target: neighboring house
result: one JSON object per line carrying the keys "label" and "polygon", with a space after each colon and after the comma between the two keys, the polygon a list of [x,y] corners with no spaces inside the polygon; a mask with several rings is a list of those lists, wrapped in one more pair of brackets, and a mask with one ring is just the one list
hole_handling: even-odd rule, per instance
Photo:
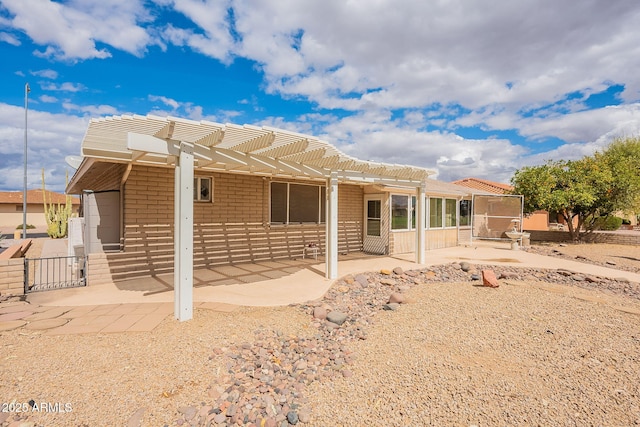
{"label": "neighboring house", "polygon": [[[17,226],[23,225],[23,191],[13,191],[11,192],[0,192],[0,230],[4,233],[13,233]],[[43,190],[27,190],[27,224],[39,227],[46,227],[47,224],[44,213]],[[64,205],[66,202],[66,195],[49,191],[46,192],[47,203],[60,204]],[[76,216],[79,212],[80,202],[78,197],[72,197],[73,211]]]}
{"label": "neighboring house", "polygon": [[[513,190],[513,186],[508,184],[500,183],[482,179],[470,177],[451,182],[458,185],[494,194],[508,194]],[[524,216],[522,225],[522,229],[527,231],[540,230],[547,230],[550,228],[549,213],[543,210],[539,210]]]}
{"label": "neighboring house", "polygon": [[329,144],[314,137],[266,127],[243,126],[148,116],[122,116],[91,120],[82,145],[83,161],[67,187],[69,194],[82,194],[84,217],[84,251],[89,254],[89,272],[104,271],[114,280],[172,272],[177,276],[191,269],[243,262],[288,259],[301,256],[305,246],[316,243],[325,259],[327,277],[336,278],[338,254],[361,252],[380,254],[415,253],[417,262],[425,262],[425,250],[467,243],[471,241],[469,199],[475,190],[427,178],[432,172],[422,168],[364,161],[345,155]]}

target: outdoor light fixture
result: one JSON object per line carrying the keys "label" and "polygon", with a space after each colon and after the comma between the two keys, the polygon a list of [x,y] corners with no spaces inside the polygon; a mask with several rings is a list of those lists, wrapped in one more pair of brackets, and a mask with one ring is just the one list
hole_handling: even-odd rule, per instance
{"label": "outdoor light fixture", "polygon": [[27,223],[26,219],[27,217],[27,130],[28,108],[28,94],[30,91],[29,83],[25,83],[25,118],[24,141],[24,165],[23,188],[23,219],[22,236],[24,240],[28,236],[26,235]]}

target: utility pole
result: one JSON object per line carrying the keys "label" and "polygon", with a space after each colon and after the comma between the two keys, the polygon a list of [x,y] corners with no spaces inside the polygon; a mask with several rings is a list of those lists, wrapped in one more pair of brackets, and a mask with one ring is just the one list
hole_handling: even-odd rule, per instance
{"label": "utility pole", "polygon": [[25,117],[24,140],[24,166],[23,189],[23,222],[22,235],[23,239],[27,239],[27,130],[28,108],[28,94],[30,91],[29,83],[25,83]]}

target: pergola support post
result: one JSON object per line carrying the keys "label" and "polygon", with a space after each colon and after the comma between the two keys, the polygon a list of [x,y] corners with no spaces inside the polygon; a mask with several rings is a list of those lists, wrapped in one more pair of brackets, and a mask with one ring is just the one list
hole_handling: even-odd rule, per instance
{"label": "pergola support post", "polygon": [[419,264],[425,264],[426,260],[425,249],[425,225],[426,217],[425,219],[426,209],[426,183],[423,181],[416,191],[417,208],[416,211],[416,246],[415,256],[416,254],[415,262]]}
{"label": "pergola support post", "polygon": [[180,321],[186,321],[193,318],[193,189],[194,167],[194,148],[193,144],[181,142],[179,155],[176,161],[174,195],[174,284],[174,316]]}
{"label": "pergola support post", "polygon": [[326,278],[331,279],[337,278],[338,274],[338,181],[336,172],[331,172],[330,176],[327,180],[326,196],[327,198],[326,208],[327,212],[326,217],[326,262]]}

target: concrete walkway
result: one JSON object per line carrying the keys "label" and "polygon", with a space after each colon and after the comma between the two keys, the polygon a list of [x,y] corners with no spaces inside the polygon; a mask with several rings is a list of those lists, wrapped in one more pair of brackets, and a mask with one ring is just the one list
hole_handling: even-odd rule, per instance
{"label": "concrete walkway", "polygon": [[[48,334],[66,334],[96,332],[150,331],[173,312],[172,274],[162,279],[166,291],[151,292],[143,286],[127,286],[112,284],[66,289],[28,294],[28,302],[0,303],[0,331],[22,327],[26,329],[43,329]],[[464,261],[477,264],[484,264],[556,269],[561,268],[585,274],[613,278],[624,278],[640,284],[639,274],[583,263],[518,251],[510,250],[509,244],[502,242],[478,242],[469,247],[457,247],[428,251],[426,265],[413,263],[414,253],[391,257],[379,256],[358,258],[342,257],[339,263],[339,277],[363,272],[400,267],[406,270],[426,268],[433,265]],[[194,307],[229,312],[240,306],[279,306],[316,300],[324,295],[334,281],[324,278],[324,263],[305,263],[301,260],[269,263],[272,267],[280,264],[283,274],[273,279],[214,286],[202,286],[194,288]],[[140,281],[153,279],[132,279],[132,283],[140,285]],[[239,264],[235,269],[239,274],[243,269]],[[292,268],[298,261],[299,269]],[[46,250],[54,250],[54,245]]]}

